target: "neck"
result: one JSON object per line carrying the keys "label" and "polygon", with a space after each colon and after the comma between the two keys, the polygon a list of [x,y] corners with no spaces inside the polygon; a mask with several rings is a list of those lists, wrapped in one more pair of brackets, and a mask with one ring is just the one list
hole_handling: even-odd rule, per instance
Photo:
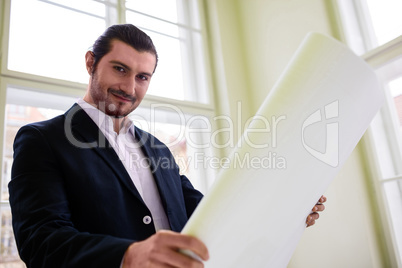
{"label": "neck", "polygon": [[127,117],[122,117],[118,118],[114,117],[110,117],[112,118],[114,131],[115,131],[118,135],[121,128],[122,128],[125,122],[126,118]]}
{"label": "neck", "polygon": [[[112,117],[113,124],[113,128],[116,133],[119,134],[120,129],[122,128],[125,122],[126,118],[127,117],[118,117],[120,118],[110,116],[111,119]],[[83,98],[84,101],[98,109],[100,108],[95,104],[92,100],[87,90],[87,92]]]}

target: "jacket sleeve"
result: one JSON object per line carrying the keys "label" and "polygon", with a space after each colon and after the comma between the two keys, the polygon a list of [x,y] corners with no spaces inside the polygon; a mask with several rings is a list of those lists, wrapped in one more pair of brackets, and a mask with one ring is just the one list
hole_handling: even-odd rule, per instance
{"label": "jacket sleeve", "polygon": [[196,208],[203,197],[202,193],[195,189],[187,177],[181,174],[181,178],[183,193],[185,201],[187,217],[190,218],[190,217]]}
{"label": "jacket sleeve", "polygon": [[24,126],[17,134],[14,144],[14,159],[12,171],[12,179],[9,184],[10,202],[13,218],[13,228],[20,256],[23,261],[30,267],[119,267],[124,254],[129,245],[135,241],[105,235],[85,233],[77,230],[71,220],[71,214],[64,184],[64,179],[61,173],[60,163],[56,161],[52,148],[48,143],[46,138],[39,129],[34,126]]}

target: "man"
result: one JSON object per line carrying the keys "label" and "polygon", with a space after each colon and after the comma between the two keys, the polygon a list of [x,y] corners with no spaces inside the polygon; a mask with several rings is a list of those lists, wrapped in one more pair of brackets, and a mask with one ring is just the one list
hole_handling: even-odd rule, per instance
{"label": "man", "polygon": [[[150,38],[133,25],[116,25],[107,29],[93,45],[93,50],[86,53],[86,66],[90,79],[85,96],[63,115],[47,121],[35,123],[22,127],[16,137],[14,145],[14,161],[9,189],[14,231],[21,259],[30,267],[202,267],[202,263],[178,252],[179,248],[191,250],[203,260],[208,260],[208,251],[204,244],[197,239],[179,233],[203,196],[195,190],[187,178],[181,175],[168,148],[153,136],[135,127],[126,116],[140,104],[146,93],[157,64],[157,53]],[[319,203],[313,208],[314,212],[307,217],[307,225],[312,225],[318,217],[317,211],[322,211],[325,207]],[[148,160],[151,167],[145,167],[132,159]],[[320,201],[326,201],[323,196]]]}

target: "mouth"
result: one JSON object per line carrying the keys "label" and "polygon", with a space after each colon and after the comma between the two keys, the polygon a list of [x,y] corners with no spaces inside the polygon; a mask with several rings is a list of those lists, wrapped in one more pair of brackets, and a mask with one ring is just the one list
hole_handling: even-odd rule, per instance
{"label": "mouth", "polygon": [[127,94],[121,90],[109,89],[109,93],[111,94],[119,100],[123,102],[135,103],[136,98],[132,96]]}
{"label": "mouth", "polygon": [[118,99],[124,102],[131,102],[133,101],[129,99],[121,96],[119,95],[111,94],[113,95]]}

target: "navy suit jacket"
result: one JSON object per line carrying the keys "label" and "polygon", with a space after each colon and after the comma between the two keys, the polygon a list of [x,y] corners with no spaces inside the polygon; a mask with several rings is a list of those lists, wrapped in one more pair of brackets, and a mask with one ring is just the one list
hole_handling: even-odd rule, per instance
{"label": "navy suit jacket", "polygon": [[[30,267],[119,267],[125,251],[132,242],[143,240],[155,233],[154,224],[146,224],[143,218],[151,214],[114,150],[97,126],[76,103],[72,108],[64,114],[53,119],[24,126],[19,130],[14,143],[14,161],[12,169],[12,179],[9,184],[10,202],[13,218],[14,233],[21,258]],[[162,203],[173,231],[181,231],[190,216],[202,198],[202,194],[195,190],[187,178],[179,174],[179,170],[169,149],[152,135],[135,127],[136,138],[140,141],[143,152],[150,162],[150,166],[160,194]]]}

